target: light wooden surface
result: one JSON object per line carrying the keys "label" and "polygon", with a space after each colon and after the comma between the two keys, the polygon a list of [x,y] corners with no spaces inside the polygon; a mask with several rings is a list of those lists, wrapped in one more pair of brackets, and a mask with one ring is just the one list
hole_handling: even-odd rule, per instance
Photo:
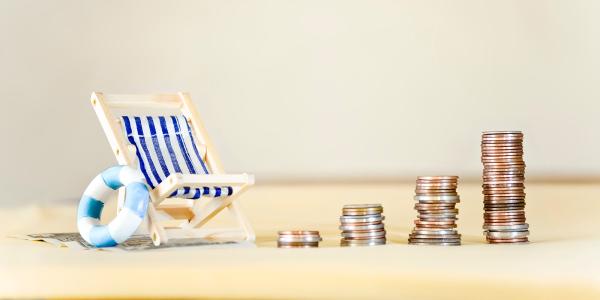
{"label": "light wooden surface", "polygon": [[[259,185],[244,195],[243,206],[258,234],[256,248],[203,249],[199,248],[170,249],[131,253],[114,253],[94,251],[75,251],[37,243],[4,238],[0,238],[0,296],[48,297],[59,296],[90,296],[145,297],[176,296],[217,298],[329,298],[508,299],[600,299],[600,199],[600,184],[527,184],[527,216],[532,232],[530,245],[485,245],[481,232],[482,202],[479,183],[459,185],[461,195],[459,228],[464,238],[464,245],[459,247],[414,246],[407,244],[406,239],[415,215],[412,198],[413,184],[325,184]],[[343,204],[366,202],[380,203],[384,205],[390,245],[361,248],[339,248],[338,218]],[[2,234],[75,231],[76,208],[74,203],[45,207],[31,206],[4,208],[0,211]],[[275,249],[276,231],[294,228],[319,229],[326,240],[319,249]]]}

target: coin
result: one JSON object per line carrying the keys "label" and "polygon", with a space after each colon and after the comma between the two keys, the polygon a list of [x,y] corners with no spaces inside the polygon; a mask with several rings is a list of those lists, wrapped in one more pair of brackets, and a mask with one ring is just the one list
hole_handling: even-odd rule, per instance
{"label": "coin", "polygon": [[486,216],[484,217],[486,221],[495,222],[502,222],[516,220],[525,220],[525,215],[521,215],[523,216]]}
{"label": "coin", "polygon": [[418,245],[437,246],[459,246],[462,244],[459,242],[451,242],[453,243],[447,242],[437,242],[433,243],[425,242],[409,242],[410,244],[414,245]]}
{"label": "coin", "polygon": [[290,230],[288,231],[278,231],[278,234],[281,235],[319,235],[319,231],[307,230]]}
{"label": "coin", "polygon": [[489,221],[499,220],[497,221],[504,220],[510,220],[525,219],[525,215],[523,214],[521,215],[497,215],[499,216],[493,215],[484,215],[485,220],[491,220]]}
{"label": "coin", "polygon": [[319,242],[323,240],[322,239],[318,231],[308,230],[289,230],[287,231],[279,231],[278,234],[278,240],[277,240],[279,248],[299,248],[318,247]]}
{"label": "coin", "polygon": [[417,218],[414,222],[415,226],[408,240],[410,244],[418,244],[455,245],[460,244],[460,234],[455,230],[458,211],[456,204],[460,202],[460,197],[457,192],[458,182],[458,176],[419,176],[416,181],[415,195],[413,199],[418,202],[413,206],[418,213]]}
{"label": "coin", "polygon": [[344,247],[363,246],[368,246],[385,245],[386,243],[386,239],[384,238],[372,239],[354,240],[342,238],[340,241],[340,245]]}
{"label": "coin", "polygon": [[417,180],[429,180],[433,181],[446,180],[452,180],[457,181],[459,178],[459,176],[451,175],[442,175],[438,176],[421,176],[417,177]]}
{"label": "coin", "polygon": [[495,195],[487,194],[489,195],[484,195],[484,201],[489,202],[509,202],[514,201],[512,202],[519,201],[525,201],[525,197],[523,196],[507,196]]}
{"label": "coin", "polygon": [[349,205],[345,205],[344,204],[343,209],[383,209],[382,205],[380,204],[350,204]]}
{"label": "coin", "polygon": [[340,217],[340,221],[346,223],[362,223],[375,222],[379,222],[385,220],[385,217],[380,214],[373,214],[375,215],[357,216],[348,216],[344,215]]}
{"label": "coin", "polygon": [[491,231],[497,231],[516,230],[527,230],[530,226],[526,223],[522,224],[514,225],[484,225],[483,228],[484,229]]}
{"label": "coin", "polygon": [[529,242],[528,238],[524,238],[508,239],[493,239],[487,238],[488,243],[495,244],[517,243],[525,243]]}
{"label": "coin", "polygon": [[445,243],[460,243],[461,239],[459,238],[438,238],[434,239],[424,238],[409,238],[409,242],[410,244],[417,243],[430,243],[434,244]]}
{"label": "coin", "polygon": [[343,231],[356,231],[373,230],[377,230],[384,229],[384,224],[382,223],[378,223],[380,224],[368,225],[343,225],[339,226],[339,229]]}
{"label": "coin", "polygon": [[342,210],[342,216],[340,216],[340,228],[342,237],[341,246],[367,246],[385,244],[385,235],[386,233],[383,221],[386,218],[382,215],[383,209],[382,204],[353,204],[349,205],[345,205]]}
{"label": "coin", "polygon": [[386,232],[385,230],[368,230],[366,231],[344,231],[341,233],[342,237],[346,238],[347,239],[362,239],[369,238],[367,239],[380,238],[385,238]]}
{"label": "coin", "polygon": [[345,215],[362,215],[379,214],[383,212],[383,207],[379,204],[353,204],[349,205],[345,205],[342,210],[342,214]]}
{"label": "coin", "polygon": [[456,220],[458,219],[456,215],[457,214],[429,214],[422,213],[418,214],[418,216],[421,220],[425,219],[438,220],[442,220],[446,219],[450,220]]}
{"label": "coin", "polygon": [[492,181],[484,182],[482,186],[482,187],[491,188],[519,188],[523,189],[525,187],[524,184],[524,180],[519,180],[521,181]]}
{"label": "coin", "polygon": [[456,228],[457,226],[456,224],[446,225],[432,225],[418,224],[418,228],[421,229],[449,229]]}
{"label": "coin", "polygon": [[488,223],[493,223],[520,222],[525,222],[526,219],[525,216],[520,216],[522,217],[489,217],[485,218],[485,222]]}
{"label": "coin", "polygon": [[524,136],[522,132],[508,131],[496,131],[492,132],[483,132],[481,139],[481,160],[483,164],[483,178],[482,193],[484,197],[484,223],[483,227],[486,240],[490,243],[522,242],[527,240],[529,226],[526,222],[524,209],[525,205],[525,171],[526,165],[523,159],[524,150],[523,145]]}
{"label": "coin", "polygon": [[452,208],[454,209],[441,209],[431,208],[429,209],[425,208],[421,208],[423,209],[415,208],[421,213],[436,215],[442,215],[449,214],[454,215],[458,214],[458,209]]}
{"label": "coin", "polygon": [[412,233],[421,234],[447,234],[451,235],[453,234],[457,234],[457,231],[452,229],[451,230],[445,229],[420,229],[414,228],[416,229],[413,229]]}
{"label": "coin", "polygon": [[278,239],[279,242],[319,242],[323,239],[319,236],[280,236]]}
{"label": "coin", "polygon": [[426,234],[412,233],[409,235],[411,239],[442,239],[446,240],[453,239],[460,239],[461,235],[456,233],[452,234]]}
{"label": "coin", "polygon": [[283,243],[278,243],[278,248],[314,248],[318,247],[319,244],[317,243],[299,243],[295,244]]}
{"label": "coin", "polygon": [[432,192],[427,191],[423,190],[415,190],[415,193],[418,195],[422,195],[441,196],[456,196],[459,195],[455,192],[440,191]]}

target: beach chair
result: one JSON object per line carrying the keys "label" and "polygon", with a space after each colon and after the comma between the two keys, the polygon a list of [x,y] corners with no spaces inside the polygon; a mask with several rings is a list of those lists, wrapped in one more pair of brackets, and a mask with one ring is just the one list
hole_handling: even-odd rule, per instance
{"label": "beach chair", "polygon": [[[212,240],[255,240],[255,235],[252,228],[240,209],[237,199],[250,186],[254,184],[254,176],[247,174],[225,174],[218,156],[189,95],[185,93],[142,95],[105,95],[99,92],[94,92],[91,97],[91,102],[116,158],[119,164],[132,166],[141,170],[150,189],[151,200],[146,217],[137,233],[149,234],[155,245],[166,243],[171,239],[196,238],[206,238]],[[238,225],[232,228],[207,228],[206,224],[225,209],[229,210]],[[118,210],[124,206],[125,190],[120,189],[118,199]]]}

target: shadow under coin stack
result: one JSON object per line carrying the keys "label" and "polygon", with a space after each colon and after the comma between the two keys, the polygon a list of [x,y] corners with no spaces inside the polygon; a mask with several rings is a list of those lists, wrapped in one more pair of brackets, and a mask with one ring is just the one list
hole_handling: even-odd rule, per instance
{"label": "shadow under coin stack", "polygon": [[511,243],[528,242],[529,228],[525,218],[525,194],[524,190],[525,172],[525,164],[523,158],[523,133],[519,131],[490,131],[482,133],[482,162],[484,167],[483,176],[484,214],[484,223],[483,227],[488,243]]}
{"label": "shadow under coin stack", "polygon": [[296,230],[289,231],[278,231],[278,248],[309,248],[318,247],[319,243],[322,239],[318,231]]}
{"label": "shadow under coin stack", "polygon": [[458,211],[456,204],[461,201],[457,192],[458,176],[422,176],[417,178],[414,198],[417,202],[414,207],[418,212],[418,219],[414,221],[416,225],[408,239],[409,244],[457,246],[461,244],[461,236],[456,229],[456,223]]}
{"label": "shadow under coin stack", "polygon": [[382,215],[383,207],[379,204],[358,204],[354,205],[344,205],[340,220],[341,224],[339,228],[342,230],[341,234],[342,238],[340,244],[342,246],[365,246],[384,245],[386,242],[386,233],[383,221],[386,218]]}

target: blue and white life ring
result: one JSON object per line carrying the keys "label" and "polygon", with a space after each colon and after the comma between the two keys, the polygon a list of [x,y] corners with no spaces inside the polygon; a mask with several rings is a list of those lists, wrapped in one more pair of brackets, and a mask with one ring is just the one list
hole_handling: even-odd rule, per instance
{"label": "blue and white life ring", "polygon": [[[84,240],[96,247],[109,247],[114,246],[128,239],[135,231],[138,228],[146,214],[150,195],[143,176],[141,172],[128,166],[115,166],[104,171],[95,177],[84,192],[79,204],[77,225],[80,233]],[[123,208],[111,222],[107,225],[100,225],[100,219],[105,200],[107,200],[111,193],[124,186],[126,190],[125,203]]]}

